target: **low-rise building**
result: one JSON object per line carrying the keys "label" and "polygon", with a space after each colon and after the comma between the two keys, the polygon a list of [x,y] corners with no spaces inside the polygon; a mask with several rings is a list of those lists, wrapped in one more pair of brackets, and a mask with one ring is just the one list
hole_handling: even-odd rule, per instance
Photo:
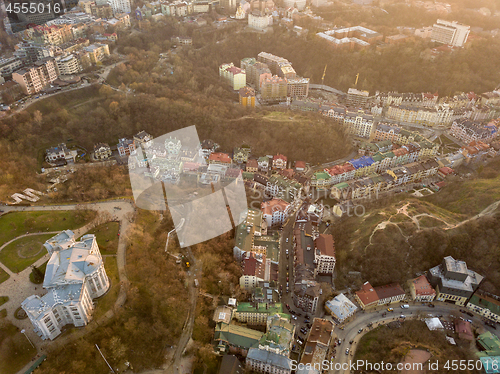
{"label": "low-rise building", "polygon": [[460,140],[468,144],[473,141],[481,141],[487,143],[489,143],[495,139],[498,135],[498,130],[496,126],[492,123],[485,124],[479,121],[473,121],[466,119],[459,119],[454,121],[450,130],[450,134]]}
{"label": "low-rise building", "polygon": [[112,152],[110,146],[106,143],[98,143],[94,145],[94,155],[95,159],[99,160],[103,160],[107,159],[111,156]]}
{"label": "low-rise building", "polygon": [[321,373],[318,369],[324,367],[322,366],[326,360],[332,337],[334,326],[332,322],[325,319],[318,318],[314,318],[313,323],[307,337],[301,359],[298,366],[297,374],[316,373]]}
{"label": "low-rise building", "polygon": [[356,301],[358,302],[362,309],[373,307],[379,305],[387,305],[398,302],[404,301],[406,297],[406,293],[400,285],[396,283],[377,287],[372,287],[369,282],[365,282],[362,287],[360,291],[356,291],[355,294]]}
{"label": "low-rise building", "polygon": [[470,310],[492,321],[496,322],[500,322],[500,302],[498,296],[493,297],[477,292],[470,299],[466,306]]}
{"label": "low-rise building", "polygon": [[233,317],[238,321],[242,323],[246,323],[252,325],[262,325],[266,326],[267,324],[268,317],[272,316],[276,314],[282,314],[283,312],[282,303],[277,303],[272,305],[265,303],[255,303],[246,302],[242,303],[239,303],[237,307],[233,312]]}
{"label": "low-rise building", "polygon": [[246,86],[246,74],[245,70],[243,70],[237,67],[232,63],[222,64],[219,68],[219,73],[220,77],[227,81],[231,86],[233,90],[239,90]]}
{"label": "low-rise building", "polygon": [[349,300],[345,295],[341,293],[331,300],[330,300],[325,303],[325,307],[326,311],[332,315],[332,316],[338,323],[342,323],[352,316],[358,309],[353,302]]}
{"label": "low-rise building", "polygon": [[117,148],[118,151],[120,156],[128,156],[136,153],[136,149],[134,140],[124,138],[120,138],[118,143]]}
{"label": "low-rise building", "polygon": [[294,291],[293,296],[294,305],[299,308],[308,313],[315,314],[317,309],[319,298],[321,294],[321,289],[320,285],[315,282],[309,282],[307,283],[296,283],[294,287]]}
{"label": "low-rise building", "polygon": [[253,372],[260,373],[287,374],[291,374],[292,370],[292,363],[290,359],[286,356],[274,353],[274,352],[262,349],[251,348],[248,352],[246,359],[246,369]]}
{"label": "low-rise building", "polygon": [[431,285],[425,276],[422,275],[414,279],[408,281],[409,290],[411,295],[412,300],[418,302],[432,302],[436,296],[436,292]]}
{"label": "low-rise building", "polygon": [[45,160],[49,163],[56,163],[59,161],[64,161],[68,163],[74,162],[77,154],[76,150],[72,150],[68,149],[65,143],[62,143],[57,146],[47,149],[45,155]]}
{"label": "low-rise building", "polygon": [[216,324],[214,337],[215,347],[215,351],[219,354],[227,354],[225,353],[239,354],[243,356],[246,356],[250,348],[258,348],[260,341],[265,333],[241,326],[220,322]]}

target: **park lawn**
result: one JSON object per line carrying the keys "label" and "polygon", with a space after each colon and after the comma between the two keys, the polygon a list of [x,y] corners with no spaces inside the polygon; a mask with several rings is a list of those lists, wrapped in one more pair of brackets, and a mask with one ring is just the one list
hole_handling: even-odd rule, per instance
{"label": "park lawn", "polygon": [[0,246],[13,239],[23,234],[30,233],[60,231],[68,229],[74,230],[93,220],[96,214],[95,211],[89,210],[79,211],[72,210],[68,211],[46,211],[24,212],[13,212],[0,216]]}
{"label": "park lawn", "polygon": [[100,251],[102,255],[116,254],[118,245],[119,238],[118,236],[119,226],[120,226],[118,222],[108,222],[97,226],[85,234],[95,234],[96,238]]}
{"label": "park lawn", "polygon": [[40,235],[24,237],[12,242],[0,251],[0,261],[12,271],[17,273],[20,272],[35,262],[46,254],[48,253],[43,246],[43,243],[54,235],[50,234],[40,234]]}
{"label": "park lawn", "polygon": [[104,257],[104,264],[107,275],[110,281],[110,288],[106,294],[99,298],[94,300],[95,307],[94,318],[96,320],[103,316],[109,309],[113,308],[115,302],[117,298],[120,288],[118,271],[116,257],[112,256],[108,257]]}
{"label": "park lawn", "polygon": [[[36,354],[36,350],[31,345],[24,335],[19,332],[17,327],[8,322],[5,322],[0,327],[0,374],[10,374],[15,373],[28,363]],[[4,311],[0,311],[0,315],[2,315]]]}
{"label": "park lawn", "polygon": [[5,281],[10,277],[9,274],[4,271],[4,270],[0,268],[0,284]]}

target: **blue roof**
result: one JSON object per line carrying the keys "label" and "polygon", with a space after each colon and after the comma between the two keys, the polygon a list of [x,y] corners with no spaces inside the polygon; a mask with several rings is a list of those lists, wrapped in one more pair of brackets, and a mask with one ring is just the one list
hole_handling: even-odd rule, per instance
{"label": "blue roof", "polygon": [[363,156],[361,157],[356,159],[352,159],[348,162],[356,169],[363,168],[363,167],[367,167],[373,164],[374,162],[373,158],[368,156]]}

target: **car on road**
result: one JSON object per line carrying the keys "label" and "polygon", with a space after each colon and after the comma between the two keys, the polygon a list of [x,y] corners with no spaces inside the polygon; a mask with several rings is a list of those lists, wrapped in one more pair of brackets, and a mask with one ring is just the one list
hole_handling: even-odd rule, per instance
{"label": "car on road", "polygon": [[403,304],[405,305],[401,305],[401,309],[408,309],[409,307],[409,305],[407,304]]}
{"label": "car on road", "polygon": [[348,342],[350,343],[348,344],[353,344],[353,340],[352,340]]}
{"label": "car on road", "polygon": [[346,355],[348,355],[350,350],[349,349],[348,347],[345,352]]}
{"label": "car on road", "polygon": [[363,332],[363,329],[359,329],[358,332],[359,333]]}
{"label": "car on road", "polygon": [[405,317],[406,316],[402,314],[401,316],[400,314],[400,318],[404,319]]}
{"label": "car on road", "polygon": [[297,320],[297,316],[293,315],[290,317],[295,320]]}
{"label": "car on road", "polygon": [[[286,304],[287,311],[288,310],[290,310],[290,308],[289,304]],[[282,286],[281,285],[281,287],[282,287]]]}
{"label": "car on road", "polygon": [[290,242],[289,241],[289,238],[286,238],[286,243]]}
{"label": "car on road", "polygon": [[286,268],[286,270],[289,270],[289,265],[287,263]]}
{"label": "car on road", "polygon": [[395,310],[392,308],[388,308],[387,310],[388,312],[392,312]]}
{"label": "car on road", "polygon": [[287,256],[289,254],[288,249],[287,247],[286,252]]}
{"label": "car on road", "polygon": [[431,303],[428,305],[430,308],[434,308],[435,306],[435,305]]}

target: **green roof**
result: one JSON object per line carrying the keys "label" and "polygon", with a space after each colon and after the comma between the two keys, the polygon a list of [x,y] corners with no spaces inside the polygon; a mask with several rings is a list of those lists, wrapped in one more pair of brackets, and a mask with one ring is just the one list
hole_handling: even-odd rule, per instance
{"label": "green roof", "polygon": [[[237,226],[235,238],[235,245],[240,249],[246,251],[250,251],[252,246],[252,237],[255,229],[260,230],[262,223],[262,214],[259,210],[253,209],[249,209],[247,216],[246,221]],[[247,232],[247,228],[251,226],[250,233]]]}
{"label": "green roof", "polygon": [[339,183],[333,186],[334,187],[338,189],[342,189],[350,187],[349,186],[349,184],[345,182],[340,182],[342,183]]}
{"label": "green roof", "polygon": [[243,302],[238,304],[236,311],[244,313],[263,313],[271,315],[278,313],[283,313],[283,308],[281,303],[277,303],[273,305],[268,305],[266,310],[266,303],[258,303],[258,308],[252,303],[247,302]]}
{"label": "green roof", "polygon": [[268,161],[269,163],[269,158],[267,156],[263,156],[263,157],[258,158],[258,162],[263,162]]}
{"label": "green roof", "polygon": [[483,352],[480,352],[481,356],[487,355],[488,356],[496,356],[500,355],[500,342],[499,338],[495,335],[488,331],[488,332],[482,334],[477,337],[477,342],[483,350]]}
{"label": "green roof", "polygon": [[479,307],[488,309],[491,312],[495,314],[500,316],[500,305],[491,301],[484,297],[474,294],[471,298],[469,302],[470,303]]}
{"label": "green roof", "polygon": [[323,171],[318,171],[320,172],[315,172],[312,178],[312,179],[317,180],[329,180],[331,178],[329,174],[328,173]]}
{"label": "green roof", "polygon": [[258,347],[258,343],[264,334],[261,332],[241,326],[219,322],[217,324],[215,329],[214,340],[217,341],[221,340],[228,343],[230,345],[237,346],[242,348],[247,349],[254,347]]}
{"label": "green roof", "polygon": [[250,172],[242,172],[242,175],[243,179],[250,180],[252,180],[254,177],[254,173]]}
{"label": "green roof", "polygon": [[372,156],[372,158],[374,161],[375,162],[379,162],[385,158],[381,153],[376,153],[376,154]]}
{"label": "green roof", "polygon": [[394,158],[395,156],[393,152],[391,151],[386,152],[381,154],[384,158]]}

